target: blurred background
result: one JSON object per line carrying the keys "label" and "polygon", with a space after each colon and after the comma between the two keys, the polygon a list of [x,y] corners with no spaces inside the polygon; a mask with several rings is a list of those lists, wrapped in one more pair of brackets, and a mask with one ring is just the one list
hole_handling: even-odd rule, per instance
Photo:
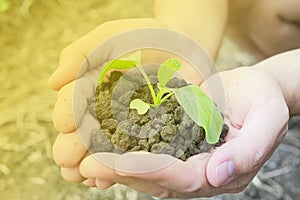
{"label": "blurred background", "polygon": [[[73,199],[99,199],[103,200],[126,199],[152,199],[150,196],[136,192],[124,186],[118,185],[106,191],[100,191],[94,188],[89,188],[79,184],[72,184],[64,181],[60,174],[60,169],[55,164],[52,158],[52,145],[58,133],[53,127],[51,120],[52,111],[56,98],[56,92],[50,90],[47,85],[47,80],[51,73],[56,69],[60,52],[63,48],[105,21],[124,18],[143,17],[152,17],[153,0],[128,0],[124,1],[114,0],[65,1],[61,0],[0,0],[0,199],[9,199],[13,200],[26,199],[45,199],[50,200]],[[290,121],[290,126],[295,128],[290,130],[285,140],[244,193],[233,195],[222,195],[213,199],[300,199],[300,194],[299,190],[300,180],[299,176],[300,148],[299,124],[296,118]],[[229,38],[225,37],[217,63],[220,69],[225,69],[255,62],[254,58],[244,52]]]}

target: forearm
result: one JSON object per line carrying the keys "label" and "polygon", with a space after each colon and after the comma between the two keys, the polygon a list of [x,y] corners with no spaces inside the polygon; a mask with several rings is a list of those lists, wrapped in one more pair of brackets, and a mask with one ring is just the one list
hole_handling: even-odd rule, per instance
{"label": "forearm", "polygon": [[204,47],[213,58],[216,58],[217,54],[219,48],[226,23],[227,13],[227,0],[160,0],[155,0],[154,10],[154,14],[155,18],[162,22],[168,27],[177,31],[184,33],[198,42]]}
{"label": "forearm", "polygon": [[286,102],[289,108],[290,115],[300,114],[300,49],[296,50],[275,56],[260,63],[255,66],[258,68],[267,71],[274,75],[274,76],[278,81],[285,97]]}

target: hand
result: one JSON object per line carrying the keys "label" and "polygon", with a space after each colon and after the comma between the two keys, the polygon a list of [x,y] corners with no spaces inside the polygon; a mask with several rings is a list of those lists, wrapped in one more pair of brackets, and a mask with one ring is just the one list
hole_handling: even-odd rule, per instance
{"label": "hand", "polygon": [[[93,49],[97,46],[118,33],[133,29],[145,27],[163,27],[158,21],[153,19],[132,19],[130,20],[124,20],[108,22],[101,25],[93,31],[70,45],[62,51],[60,59],[59,67],[49,79],[49,85],[54,89],[59,90],[58,95],[53,114],[53,122],[56,129],[60,132],[53,146],[53,154],[55,162],[61,167],[62,176],[67,180],[73,182],[82,182],[85,178],[79,173],[78,166],[85,155],[88,154],[87,150],[90,145],[90,134],[92,129],[99,126],[97,121],[87,111],[86,97],[93,97],[99,74],[100,68],[106,61],[113,59],[112,56],[117,49],[113,45],[109,46],[104,49],[99,49],[103,52],[96,55],[90,56]],[[153,50],[142,50],[142,63],[161,63],[170,57],[177,57],[170,53]],[[201,80],[186,61],[180,60],[183,64],[183,76],[188,77],[190,81],[199,84]]]}
{"label": "hand", "polygon": [[[129,153],[121,155],[114,154],[100,153],[88,157],[83,160],[80,165],[80,171],[84,177],[90,178],[89,184],[92,186],[96,185],[99,189],[106,189],[115,183],[119,183],[127,185],[137,190],[162,198],[166,198],[175,197],[180,198],[201,197],[211,196],[224,193],[233,193],[242,191],[245,188],[282,140],[287,130],[287,123],[289,116],[288,110],[282,93],[277,81],[272,75],[267,72],[252,68],[246,67],[226,72],[219,73],[223,82],[226,95],[225,121],[230,127],[229,132],[226,138],[226,143],[209,153],[200,154],[192,157],[184,162],[166,155],[156,155],[148,153]],[[207,87],[206,83],[213,84],[213,78],[212,78],[202,85],[202,89],[208,93],[218,93],[220,88]],[[154,169],[159,166],[164,163],[164,167],[156,170],[149,170],[149,165]],[[109,167],[98,160],[110,163]],[[215,102],[219,104],[219,98]]]}
{"label": "hand", "polygon": [[112,59],[110,56],[114,49],[106,49],[103,55],[96,57],[88,57],[94,48],[113,36],[125,31],[137,28],[146,27],[161,27],[162,25],[157,21],[153,19],[129,19],[127,20],[122,20],[107,22],[101,25],[94,30],[68,46],[62,51],[58,68],[49,79],[49,84],[52,89],[59,90],[53,114],[53,122],[56,129],[60,132],[53,146],[53,154],[55,162],[62,167],[62,174],[65,179],[74,182],[80,182],[85,179],[80,174],[78,170],[78,165],[87,152],[89,145],[89,135],[82,139],[78,133],[80,129],[84,132],[90,133],[91,129],[99,124],[86,112],[87,107],[86,98],[93,96],[97,78],[99,71],[98,66],[100,66],[108,60]]}

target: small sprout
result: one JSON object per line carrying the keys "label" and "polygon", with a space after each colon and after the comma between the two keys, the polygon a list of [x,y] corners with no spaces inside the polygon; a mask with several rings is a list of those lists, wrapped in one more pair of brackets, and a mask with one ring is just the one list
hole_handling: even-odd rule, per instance
{"label": "small sprout", "polygon": [[173,75],[176,72],[181,69],[181,63],[179,62],[175,59],[169,59],[163,63],[158,70],[158,75],[159,85],[161,88],[165,88],[166,85]]}
{"label": "small sprout", "polygon": [[139,115],[143,115],[149,110],[150,106],[157,108],[166,100],[174,94],[179,103],[194,122],[198,125],[204,128],[207,142],[211,144],[216,144],[219,140],[223,124],[223,119],[221,114],[211,99],[204,93],[200,90],[199,86],[194,85],[190,85],[177,89],[166,88],[166,85],[173,75],[181,68],[181,64],[178,60],[171,58],[165,61],[158,70],[158,90],[156,94],[148,77],[141,64],[141,52],[139,51],[126,58],[111,61],[102,68],[99,79],[99,84],[101,84],[107,72],[113,69],[123,70],[126,69],[130,69],[136,66],[143,76],[149,88],[153,101],[153,105],[149,103],[145,102],[140,99],[135,99],[131,101],[130,106],[131,109],[136,109]]}
{"label": "small sprout", "polygon": [[150,107],[150,105],[149,104],[145,102],[140,99],[135,99],[131,101],[130,105],[130,109],[136,109],[139,115],[143,115],[146,114]]}

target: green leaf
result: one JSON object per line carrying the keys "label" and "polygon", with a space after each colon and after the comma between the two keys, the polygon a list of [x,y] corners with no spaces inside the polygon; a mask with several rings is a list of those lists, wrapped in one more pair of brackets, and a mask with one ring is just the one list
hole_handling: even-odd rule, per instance
{"label": "green leaf", "polygon": [[223,124],[223,120],[222,116],[220,112],[213,102],[206,94],[202,92],[198,86],[194,85],[189,85],[176,90],[175,95],[178,101],[185,111],[191,118],[195,123],[204,128],[206,135],[206,141],[211,144],[217,143],[220,137],[221,132]]}
{"label": "green leaf", "polygon": [[159,84],[161,88],[164,88],[167,83],[176,71],[178,71],[181,67],[181,63],[177,60],[171,58],[162,63],[162,64],[158,70],[158,76]]}
{"label": "green leaf", "polygon": [[149,110],[150,106],[149,104],[145,102],[140,99],[135,99],[131,101],[130,106],[131,109],[136,109],[139,115],[144,115]]}
{"label": "green leaf", "polygon": [[102,83],[105,77],[106,73],[113,69],[116,69],[121,70],[130,69],[136,66],[140,66],[141,64],[141,52],[140,51],[136,52],[128,57],[123,59],[113,60],[109,62],[104,66],[102,67],[98,81],[100,85]]}

